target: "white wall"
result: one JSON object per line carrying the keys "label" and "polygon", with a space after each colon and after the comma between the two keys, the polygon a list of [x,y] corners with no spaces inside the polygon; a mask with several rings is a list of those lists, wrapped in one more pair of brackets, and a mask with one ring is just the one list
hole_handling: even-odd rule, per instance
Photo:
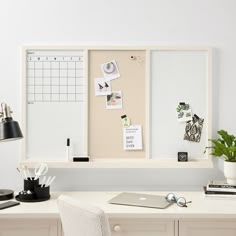
{"label": "white wall", "polygon": [[[19,119],[21,115],[20,68],[20,55],[19,46],[26,44],[98,44],[102,45],[127,44],[133,45],[137,44],[180,45],[204,45],[214,47],[213,70],[214,88],[213,121],[214,135],[218,129],[226,129],[236,134],[236,111],[235,107],[236,67],[236,33],[235,29],[236,17],[235,11],[236,7],[236,0],[97,0],[9,0],[1,1],[0,12],[0,68],[1,72],[0,81],[0,100],[11,104],[14,111],[14,117]],[[147,189],[200,189],[209,179],[222,178],[222,173],[217,166],[221,163],[216,163],[216,169],[178,170],[153,169],[149,170],[107,170],[103,169],[95,170],[78,169],[68,170],[59,169],[50,171],[50,174],[56,174],[57,178],[53,188],[57,190],[94,190],[105,189],[109,190],[120,189],[138,190]],[[20,141],[9,143],[0,143],[0,150],[1,163],[0,168],[0,188],[22,189],[22,180],[15,169],[20,155],[19,151]]]}

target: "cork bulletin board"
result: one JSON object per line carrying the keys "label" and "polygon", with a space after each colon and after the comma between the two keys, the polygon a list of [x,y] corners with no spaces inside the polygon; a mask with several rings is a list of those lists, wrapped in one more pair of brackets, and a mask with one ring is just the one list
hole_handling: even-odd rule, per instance
{"label": "cork bulletin board", "polygon": [[[90,50],[88,56],[89,63],[88,72],[89,96],[89,118],[88,149],[91,157],[98,159],[107,158],[111,159],[144,158],[146,153],[145,149],[146,125],[146,87],[146,54],[145,50]],[[112,91],[121,91],[122,101],[122,108],[113,110],[106,109],[106,98],[103,96],[95,96],[94,91],[94,79],[99,78],[103,76],[100,64],[115,60],[120,74],[120,78],[112,80],[111,83]],[[126,114],[130,119],[132,125],[141,125],[142,129],[143,145],[143,150],[123,150],[123,130],[121,116]]]}

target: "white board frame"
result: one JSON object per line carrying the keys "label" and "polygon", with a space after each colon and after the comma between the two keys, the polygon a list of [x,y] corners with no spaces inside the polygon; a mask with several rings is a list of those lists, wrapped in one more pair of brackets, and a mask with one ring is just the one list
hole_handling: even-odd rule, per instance
{"label": "white board frame", "polygon": [[[30,51],[56,51],[54,52],[61,51],[83,51],[84,55],[84,70],[85,78],[84,83],[85,81],[84,87],[85,89],[84,94],[85,92],[84,101],[84,105],[83,109],[85,114],[84,115],[83,127],[85,127],[84,132],[83,150],[81,150],[82,154],[83,155],[87,155],[88,151],[88,121],[87,123],[88,117],[88,96],[87,73],[87,64],[88,66],[87,50],[84,48],[79,47],[75,46],[66,46],[68,47],[60,46],[23,46],[22,49],[22,100],[23,122],[22,129],[25,137],[22,143],[21,154],[22,152],[21,158],[21,162],[26,162],[30,163],[32,162],[36,162],[36,163],[44,161],[44,163],[46,159],[34,159],[36,158],[28,159],[27,156],[27,142],[28,138],[26,134],[28,133],[27,130],[27,124],[26,126],[27,118],[27,93],[27,89],[26,91],[27,85],[27,52]],[[65,141],[65,160],[59,160],[63,162],[68,162],[66,155],[66,139]],[[54,159],[53,159],[48,159],[47,161],[51,162],[53,163],[58,161]],[[46,116],[48,114],[42,114],[42,116]]]}
{"label": "white board frame", "polygon": [[[151,159],[150,146],[150,98],[149,94],[150,90],[150,55],[152,51],[161,50],[195,50],[206,51],[208,54],[208,94],[207,104],[208,108],[208,122],[207,127],[208,137],[211,138],[212,134],[212,125],[211,121],[212,117],[212,50],[210,47],[182,46],[24,46],[22,49],[22,64],[23,72],[22,70],[23,83],[22,95],[23,107],[23,132],[26,133],[25,116],[27,109],[25,102],[26,100],[26,83],[25,85],[26,71],[25,65],[26,51],[30,50],[84,50],[85,54],[85,81],[87,81],[88,75],[88,51],[97,49],[108,50],[146,50],[146,66],[147,100],[148,102],[146,106],[147,121],[146,128],[147,126],[146,149],[149,157],[142,160],[112,160],[107,159],[89,162],[85,163],[79,162],[58,161],[52,160],[47,161],[50,167],[59,168],[212,168],[213,166],[211,157],[207,154],[208,158],[205,160],[194,159],[188,162],[179,162],[175,159],[169,160],[159,160]],[[24,140],[22,147],[22,153],[20,162],[29,166],[29,167],[33,167],[38,164],[42,160],[32,161],[26,159],[26,140]],[[86,106],[87,104],[86,113],[86,122],[88,119],[88,90],[87,93]],[[88,131],[85,138],[86,140],[86,145],[85,150],[88,150]],[[85,127],[89,128],[87,122],[84,123]],[[88,86],[86,86],[87,90]]]}
{"label": "white board frame", "polygon": [[[203,153],[208,141],[212,136],[212,85],[212,48],[199,48],[177,47],[162,47],[157,49],[150,51],[150,59],[152,56],[152,54],[157,53],[164,54],[166,56],[171,53],[179,54],[183,54],[186,58],[195,60],[196,56],[206,57],[206,64],[202,66],[206,68],[205,78],[199,78],[204,80],[202,81],[205,91],[204,97],[205,97],[204,103],[205,111],[206,112],[202,118],[204,118],[203,133],[201,138],[200,143],[185,141],[183,139],[185,128],[186,122],[177,122],[177,113],[175,117],[171,117],[171,119],[167,116],[162,118],[167,123],[169,118],[174,124],[171,128],[175,128],[177,127],[181,129],[181,133],[179,134],[179,138],[178,143],[182,145],[182,147],[189,149],[188,146],[192,146],[195,150],[199,148],[198,155],[191,155],[191,147],[189,151],[190,151],[190,160],[208,159],[209,153],[207,149],[205,154]],[[177,152],[180,151],[187,151],[185,150],[177,150],[177,147],[172,147],[176,144],[172,141],[172,145],[163,142],[164,145],[160,145],[156,144],[156,148],[152,143],[153,140],[151,131],[150,132],[150,158],[156,159],[156,158],[160,160],[163,159],[173,158],[175,154],[174,158],[177,158]],[[150,89],[151,97],[149,102],[149,106],[150,113],[154,113],[152,105],[154,101],[153,96],[151,91],[152,89],[152,66],[150,69]],[[163,154],[156,154],[158,147],[163,146],[165,145],[166,151],[170,147],[175,149],[175,153],[169,154],[162,151]],[[150,125],[156,121],[152,121],[152,115],[150,115]],[[196,76],[191,74],[193,69],[192,67],[190,70],[190,76]],[[195,54],[194,56],[195,58],[191,58],[190,53]],[[165,125],[159,125],[159,129],[165,127]],[[162,137],[165,138],[163,130],[161,131]],[[176,104],[169,104],[175,106],[176,108],[178,104],[176,100]],[[174,129],[167,130],[170,134]],[[164,101],[168,101],[168,97],[166,96]],[[167,102],[164,102],[164,106],[167,107]],[[155,142],[159,139],[155,136]],[[158,105],[156,100],[154,105]],[[175,109],[173,109],[173,113],[176,113]],[[196,108],[193,113],[197,113]],[[199,81],[190,81],[192,83]],[[152,128],[148,130],[154,130],[152,126]],[[194,107],[189,106],[194,110]],[[195,98],[196,101],[199,97]],[[172,92],[169,89],[168,92]],[[172,68],[169,69],[171,72]],[[181,101],[184,102],[189,102],[187,101]],[[176,79],[172,77],[171,79]],[[159,78],[154,78],[157,80]],[[170,88],[172,86],[167,86]],[[201,96],[201,93],[198,94]],[[199,101],[197,102],[194,103],[199,103]],[[171,138],[170,136],[169,142]],[[157,128],[156,131],[157,134]]]}

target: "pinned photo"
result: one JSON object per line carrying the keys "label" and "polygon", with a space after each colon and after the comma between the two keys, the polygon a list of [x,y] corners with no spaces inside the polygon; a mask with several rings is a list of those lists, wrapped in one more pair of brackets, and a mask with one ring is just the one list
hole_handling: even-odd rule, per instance
{"label": "pinned photo", "polygon": [[114,91],[109,95],[107,95],[106,105],[106,109],[122,109],[122,95],[121,91]]}
{"label": "pinned photo", "polygon": [[184,102],[180,102],[176,109],[177,111],[177,113],[178,121],[182,122],[191,121],[192,119],[192,115],[191,111],[190,106],[189,104],[185,104]]}
{"label": "pinned photo", "polygon": [[195,114],[194,115],[192,118],[192,120],[187,122],[186,125],[185,129],[184,140],[195,142],[200,142],[202,132],[204,121],[204,119],[200,118]]}
{"label": "pinned photo", "polygon": [[101,78],[95,78],[94,83],[95,81],[94,87],[95,85],[95,96],[99,96],[110,95],[111,93],[111,85],[110,81],[105,80],[107,79]]}
{"label": "pinned photo", "polygon": [[114,60],[109,62],[108,62],[101,65],[101,69],[103,73],[106,80],[111,80],[116,79],[120,77],[120,75],[117,64]]}

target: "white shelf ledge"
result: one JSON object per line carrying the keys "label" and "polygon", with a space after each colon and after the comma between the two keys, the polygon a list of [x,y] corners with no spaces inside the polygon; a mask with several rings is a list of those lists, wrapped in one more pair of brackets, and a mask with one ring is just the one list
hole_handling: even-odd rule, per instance
{"label": "white shelf ledge", "polygon": [[47,163],[50,168],[133,168],[141,169],[150,168],[205,168],[213,168],[213,163],[211,159],[207,160],[193,160],[186,162],[179,162],[175,160],[139,160],[141,159],[135,160],[113,160],[103,159],[101,160],[95,160],[97,161],[92,160],[88,162],[78,162],[64,161],[60,161],[50,160],[52,161],[34,160],[22,161],[19,163],[25,165],[30,168],[35,166],[42,162]]}

